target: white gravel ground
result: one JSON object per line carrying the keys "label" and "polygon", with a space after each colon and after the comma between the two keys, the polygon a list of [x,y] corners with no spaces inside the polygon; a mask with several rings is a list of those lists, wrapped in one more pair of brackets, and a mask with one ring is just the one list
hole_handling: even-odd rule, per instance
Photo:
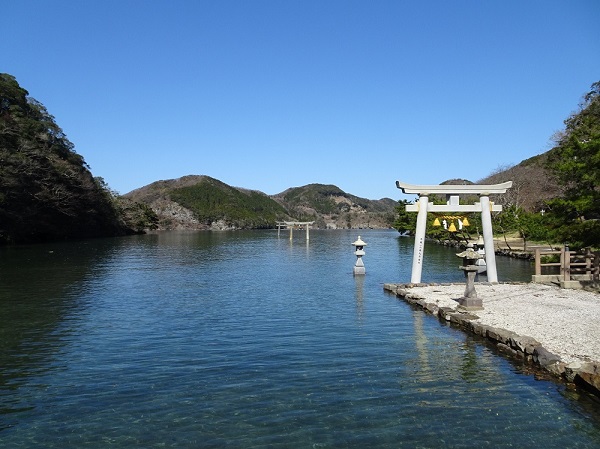
{"label": "white gravel ground", "polygon": [[[520,335],[535,338],[545,349],[558,356],[567,364],[576,361],[600,361],[600,294],[581,290],[564,289],[546,285],[530,283],[526,284],[476,284],[477,296],[482,299],[484,309],[474,312],[479,318],[479,323],[512,331]],[[414,287],[409,289],[410,293],[423,297],[428,302],[437,303],[439,307],[457,308],[457,300],[464,295],[465,285],[454,285]]]}

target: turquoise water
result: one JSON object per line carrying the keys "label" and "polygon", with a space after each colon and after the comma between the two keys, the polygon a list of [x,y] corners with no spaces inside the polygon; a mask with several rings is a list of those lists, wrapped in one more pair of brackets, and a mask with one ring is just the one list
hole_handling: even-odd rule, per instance
{"label": "turquoise water", "polygon": [[[228,447],[251,448],[389,447],[410,448],[531,448],[600,447],[600,404],[592,398],[550,381],[539,380],[497,354],[492,348],[383,292],[383,283],[409,281],[413,241],[392,231],[364,230],[366,277],[353,277],[355,231],[312,231],[308,244],[300,231],[290,243],[287,233],[271,231],[209,233],[175,232],[115,239],[0,249],[0,448],[204,448]],[[427,244],[423,280],[427,282],[462,282],[455,250]],[[499,280],[528,280],[532,274],[529,262],[498,258]]]}

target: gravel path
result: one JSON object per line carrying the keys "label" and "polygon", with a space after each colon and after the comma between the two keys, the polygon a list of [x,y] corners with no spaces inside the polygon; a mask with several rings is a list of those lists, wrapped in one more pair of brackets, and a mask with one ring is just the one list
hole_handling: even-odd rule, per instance
{"label": "gravel path", "polygon": [[[561,357],[562,361],[566,363],[577,361],[600,361],[600,294],[581,290],[562,289],[552,286],[530,283],[526,284],[476,284],[477,296],[482,299],[484,310],[473,312],[479,317],[477,321],[483,324],[508,330],[520,335],[534,338],[546,349],[552,353]],[[426,286],[410,288],[410,292],[442,307],[458,308],[457,300],[464,295],[465,285],[451,285]]]}

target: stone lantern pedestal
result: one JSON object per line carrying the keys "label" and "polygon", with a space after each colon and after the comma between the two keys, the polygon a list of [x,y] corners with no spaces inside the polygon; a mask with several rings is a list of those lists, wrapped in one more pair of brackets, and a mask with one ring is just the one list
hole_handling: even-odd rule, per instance
{"label": "stone lantern pedestal", "polygon": [[364,241],[362,241],[360,236],[358,236],[358,239],[351,244],[355,246],[355,250],[354,254],[357,256],[357,260],[353,269],[353,275],[364,275],[366,272],[364,264],[362,260],[362,256],[364,256],[365,252],[363,248],[367,245]]}
{"label": "stone lantern pedestal", "polygon": [[463,309],[470,310],[482,310],[483,308],[482,300],[478,298],[474,282],[478,269],[476,262],[479,259],[483,258],[483,256],[473,249],[473,244],[468,244],[466,250],[456,255],[463,259],[463,265],[458,268],[463,269],[466,280],[466,286],[464,296],[459,299],[459,304]]}

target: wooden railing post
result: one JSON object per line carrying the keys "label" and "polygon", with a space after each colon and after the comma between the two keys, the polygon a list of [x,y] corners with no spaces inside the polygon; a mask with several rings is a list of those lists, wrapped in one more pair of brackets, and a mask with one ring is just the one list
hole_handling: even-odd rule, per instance
{"label": "wooden railing post", "polygon": [[571,260],[571,251],[568,250],[568,247],[563,247],[562,253],[561,255],[563,259],[562,269],[564,270],[564,275],[563,279],[566,281],[569,281],[571,276],[571,266],[570,268]]}
{"label": "wooden railing post", "polygon": [[540,276],[541,274],[541,252],[540,248],[535,248],[535,274],[536,276]]}
{"label": "wooden railing post", "polygon": [[585,253],[585,272],[586,276],[590,276],[590,280],[591,279],[592,271],[592,255],[591,250],[590,248],[586,248]]}

